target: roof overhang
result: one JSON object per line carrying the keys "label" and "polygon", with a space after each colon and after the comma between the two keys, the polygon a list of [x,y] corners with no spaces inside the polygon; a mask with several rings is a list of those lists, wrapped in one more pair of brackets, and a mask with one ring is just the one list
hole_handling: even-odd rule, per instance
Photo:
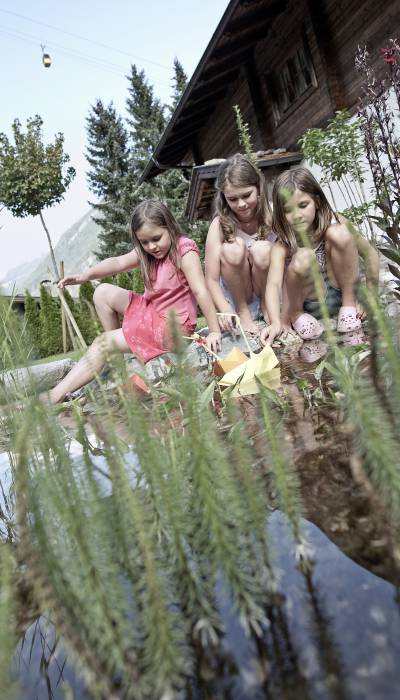
{"label": "roof overhang", "polygon": [[184,92],[152,156],[141,176],[141,181],[150,179],[168,169],[192,164],[192,161],[185,163],[184,159],[191,150],[195,154],[197,133],[205,126],[219,103],[225,96],[230,84],[237,78],[238,70],[251,54],[255,43],[264,38],[274,17],[285,9],[286,0],[231,0]]}

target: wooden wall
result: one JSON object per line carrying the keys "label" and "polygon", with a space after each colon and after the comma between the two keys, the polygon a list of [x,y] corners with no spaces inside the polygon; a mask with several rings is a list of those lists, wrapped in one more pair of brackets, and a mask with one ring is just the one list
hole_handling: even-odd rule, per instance
{"label": "wooden wall", "polygon": [[[280,147],[295,149],[299,138],[307,128],[324,125],[337,109],[345,107],[354,110],[359,96],[361,79],[355,69],[354,58],[358,44],[367,44],[371,54],[375,56],[375,67],[381,72],[385,70],[385,65],[379,55],[379,49],[387,45],[389,37],[400,37],[400,0],[288,0],[285,10],[273,20],[265,38],[256,44],[253,55],[254,67],[243,65],[224,100],[216,104],[216,109],[199,134],[198,141],[203,160],[231,155],[240,149],[232,106],[238,103],[244,119],[249,125],[255,150]],[[276,122],[272,107],[267,75],[281,69],[296,44],[301,41],[301,32],[304,31],[318,86],[309,90]],[[257,104],[253,101],[249,84],[249,70],[254,72],[257,86],[252,86],[259,94]]]}

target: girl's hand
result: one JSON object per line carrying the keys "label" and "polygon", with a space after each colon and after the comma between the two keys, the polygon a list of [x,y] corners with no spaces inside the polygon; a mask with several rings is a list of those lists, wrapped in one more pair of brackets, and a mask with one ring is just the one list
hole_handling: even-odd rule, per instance
{"label": "girl's hand", "polygon": [[237,317],[234,311],[230,312],[222,313],[217,313],[218,322],[222,332],[228,332],[232,335],[236,335],[239,331],[237,324]]}
{"label": "girl's hand", "polygon": [[205,339],[205,343],[208,349],[215,353],[221,350],[221,334],[218,332],[210,332],[206,337]]}
{"label": "girl's hand", "polygon": [[61,289],[68,285],[72,285],[83,284],[88,281],[88,276],[84,273],[81,274],[65,276],[58,282],[57,286]]}
{"label": "girl's hand", "polygon": [[283,326],[280,321],[271,323],[267,328],[265,328],[261,331],[260,338],[263,345],[272,345],[272,344],[276,337],[280,335],[284,330],[286,336],[290,329],[286,326]]}

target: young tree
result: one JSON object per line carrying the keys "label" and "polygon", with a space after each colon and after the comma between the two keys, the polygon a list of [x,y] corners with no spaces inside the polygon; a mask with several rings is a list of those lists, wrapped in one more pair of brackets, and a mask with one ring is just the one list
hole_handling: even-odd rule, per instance
{"label": "young tree", "polygon": [[4,133],[0,133],[0,201],[15,217],[39,216],[47,237],[55,275],[59,278],[59,273],[52,245],[51,238],[43,217],[43,209],[50,207],[62,200],[65,192],[75,175],[74,167],[66,167],[70,157],[63,150],[64,136],[60,133],[56,134],[54,142],[47,145],[43,144],[42,133],[43,119],[38,115],[27,120],[27,128],[24,134],[19,120],[15,119],[12,125],[14,145]]}

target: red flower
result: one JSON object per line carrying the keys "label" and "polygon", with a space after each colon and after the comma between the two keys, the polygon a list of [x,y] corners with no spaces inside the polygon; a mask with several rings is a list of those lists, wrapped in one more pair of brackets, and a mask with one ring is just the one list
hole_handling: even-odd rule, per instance
{"label": "red flower", "polygon": [[380,51],[382,57],[384,62],[388,64],[393,65],[397,63],[398,57],[397,55],[396,57],[395,50],[392,48],[381,48]]}

